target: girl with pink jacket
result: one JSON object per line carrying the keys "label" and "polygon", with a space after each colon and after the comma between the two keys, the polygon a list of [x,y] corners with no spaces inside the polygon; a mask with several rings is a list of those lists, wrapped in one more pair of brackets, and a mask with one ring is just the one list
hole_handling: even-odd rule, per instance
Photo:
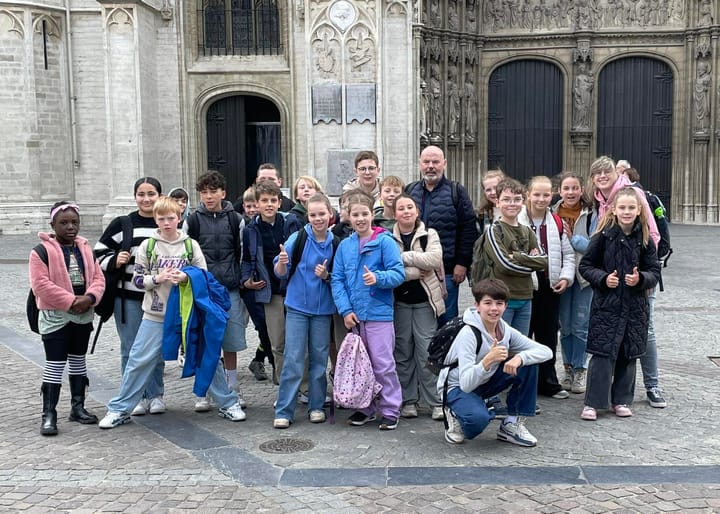
{"label": "girl with pink jacket", "polygon": [[94,312],[93,308],[101,299],[105,289],[105,281],[100,267],[87,240],[78,235],[80,224],[79,207],[75,204],[63,201],[55,204],[51,210],[51,226],[55,233],[38,233],[42,243],[31,251],[29,259],[29,273],[31,287],[35,295],[39,311],[38,326],[43,342],[46,359],[42,382],[43,411],[40,434],[45,435],[54,435],[58,434],[56,407],[59,397],[65,363],[69,363],[69,379],[71,394],[71,408],[69,420],[85,424],[97,424],[98,418],[84,409],[85,393],[88,384],[86,365],[86,356]]}

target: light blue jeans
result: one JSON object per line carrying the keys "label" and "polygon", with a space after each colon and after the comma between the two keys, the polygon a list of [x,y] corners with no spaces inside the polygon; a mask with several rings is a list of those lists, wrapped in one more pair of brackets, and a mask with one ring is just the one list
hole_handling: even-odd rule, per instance
{"label": "light blue jeans", "polygon": [[307,353],[309,357],[309,372],[308,376],[309,394],[308,410],[322,410],[325,398],[327,386],[326,371],[329,353],[331,321],[333,315],[319,315],[307,314],[288,307],[285,318],[286,328],[286,338],[284,352],[284,362],[281,374],[275,413],[275,417],[287,419],[293,421],[296,408],[297,396],[302,382]]}
{"label": "light blue jeans", "polygon": [[[529,298],[519,307],[512,308],[508,306],[503,314],[502,318],[511,326],[526,336],[527,336],[529,332],[532,309],[532,302]],[[514,300],[514,302],[519,302],[518,300]]]}
{"label": "light blue jeans", "polygon": [[[118,297],[115,301],[114,317],[120,342],[121,376],[125,371],[131,350],[139,330],[143,317],[142,302],[130,299],[122,299]],[[164,368],[164,361],[160,359],[155,368],[143,394],[143,398],[150,399],[164,394],[164,382],[163,378]],[[125,323],[122,323],[122,310],[121,302],[124,302],[124,311]]]}
{"label": "light blue jeans", "polygon": [[439,327],[443,326],[446,322],[455,317],[458,316],[459,285],[454,283],[452,274],[450,275],[445,275],[445,282],[448,293],[448,295],[444,302],[446,310],[437,320],[437,326]]}
{"label": "light blue jeans", "polygon": [[640,359],[643,376],[643,380],[646,391],[659,386],[657,344],[654,326],[654,308],[657,290],[657,286],[649,292],[648,301],[649,299],[649,312],[648,335],[646,349],[646,353]]}
{"label": "light blue jeans", "polygon": [[572,286],[563,293],[560,298],[559,316],[561,339],[560,339],[564,365],[571,365],[574,370],[587,369],[588,357],[586,350],[588,326],[593,293],[592,287],[588,286],[582,289],[576,280]]}
{"label": "light blue jeans", "polygon": [[[149,320],[143,318],[130,352],[118,395],[108,403],[108,412],[121,412],[127,414],[138,404],[142,397],[143,392],[151,380],[158,362],[164,363],[162,356],[163,323]],[[222,363],[218,360],[218,365],[207,394],[222,408],[227,408],[237,402],[237,395],[228,388]]]}

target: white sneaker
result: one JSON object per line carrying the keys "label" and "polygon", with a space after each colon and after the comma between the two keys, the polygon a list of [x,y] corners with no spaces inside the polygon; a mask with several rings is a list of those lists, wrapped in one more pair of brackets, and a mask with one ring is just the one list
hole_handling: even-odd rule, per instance
{"label": "white sneaker", "polygon": [[141,399],[139,403],[136,406],[131,413],[131,416],[142,416],[146,414],[149,408],[150,402],[146,399]]}
{"label": "white sneaker", "polygon": [[443,420],[445,418],[442,406],[437,406],[432,408],[431,419],[439,421]]}
{"label": "white sneaker", "polygon": [[221,407],[218,412],[219,416],[230,420],[234,422],[246,420],[246,415],[239,403],[236,403],[231,406],[225,409]]}
{"label": "white sneaker", "polygon": [[567,390],[562,389],[556,393],[551,397],[554,399],[565,399],[569,398],[570,395]]}
{"label": "white sneaker", "polygon": [[149,405],[148,412],[151,414],[161,414],[166,412],[167,408],[162,396],[158,396],[151,399]]}
{"label": "white sneaker", "polygon": [[298,395],[298,401],[303,404],[307,404],[306,405],[309,403],[309,399],[307,395],[308,394],[302,393],[304,392],[299,392]]}
{"label": "white sneaker", "polygon": [[111,429],[124,424],[131,422],[131,417],[125,413],[117,412],[112,412],[108,411],[104,418],[99,422],[98,426],[102,429]]}
{"label": "white sneaker", "polygon": [[502,423],[498,429],[497,434],[497,438],[500,440],[527,447],[534,447],[537,443],[537,439],[525,428],[523,418],[519,418],[517,422],[513,423],[510,422]]}
{"label": "white sneaker", "polygon": [[195,402],[194,409],[195,412],[207,412],[211,410],[210,402],[208,398],[206,397],[202,397],[204,398],[200,398]]}
{"label": "white sneaker", "polygon": [[413,403],[408,403],[403,405],[400,412],[400,416],[404,418],[418,418],[418,413],[416,405]]}
{"label": "white sneaker", "polygon": [[242,408],[246,408],[247,405],[245,400],[239,392],[237,392],[238,402],[238,403]]}
{"label": "white sneaker", "polygon": [[181,353],[178,356],[177,363],[178,367],[183,368],[185,363],[185,355]]}
{"label": "white sneaker", "polygon": [[322,410],[312,410],[309,414],[309,419],[311,423],[321,423],[325,422],[326,418],[325,412]]}
{"label": "white sneaker", "polygon": [[445,431],[445,440],[451,444],[462,444],[465,438],[460,423],[454,415],[449,407],[445,407],[444,412],[448,427]]}

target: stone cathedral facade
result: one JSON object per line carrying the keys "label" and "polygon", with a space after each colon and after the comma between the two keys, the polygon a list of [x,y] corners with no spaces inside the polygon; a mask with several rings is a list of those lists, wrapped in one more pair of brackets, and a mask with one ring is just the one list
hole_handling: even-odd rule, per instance
{"label": "stone cathedral facade", "polygon": [[299,175],[312,174],[334,195],[352,173],[354,153],[372,148],[380,155],[383,175],[396,174],[406,181],[419,179],[417,160],[421,148],[432,143],[445,149],[449,176],[462,181],[477,201],[481,172],[498,166],[517,179],[574,169],[586,175],[591,161],[601,153],[628,160],[640,171],[643,184],[662,196],[674,222],[720,224],[720,157],[720,7],[718,0],[117,0],[0,0],[0,209],[4,234],[45,228],[50,204],[60,199],[80,202],[85,225],[99,229],[111,218],[132,208],[132,183],[141,176],[156,176],[167,190],[180,185],[190,190],[199,174],[216,168],[228,178],[228,197],[233,201],[253,180],[258,163],[277,162],[287,187]]}

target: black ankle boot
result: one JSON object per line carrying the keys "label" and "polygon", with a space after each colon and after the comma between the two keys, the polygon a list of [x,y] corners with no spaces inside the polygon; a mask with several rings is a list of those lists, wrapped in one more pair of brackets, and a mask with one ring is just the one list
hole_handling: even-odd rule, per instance
{"label": "black ankle boot", "polygon": [[69,417],[69,421],[75,421],[84,424],[97,424],[98,418],[86,410],[84,406],[86,388],[90,385],[87,376],[70,375],[69,379],[71,394],[71,411]]}
{"label": "black ankle boot", "polygon": [[61,384],[47,383],[43,382],[41,389],[43,400],[43,410],[41,427],[40,431],[41,435],[49,436],[58,434],[57,423],[57,415],[56,408],[59,398],[61,388]]}

